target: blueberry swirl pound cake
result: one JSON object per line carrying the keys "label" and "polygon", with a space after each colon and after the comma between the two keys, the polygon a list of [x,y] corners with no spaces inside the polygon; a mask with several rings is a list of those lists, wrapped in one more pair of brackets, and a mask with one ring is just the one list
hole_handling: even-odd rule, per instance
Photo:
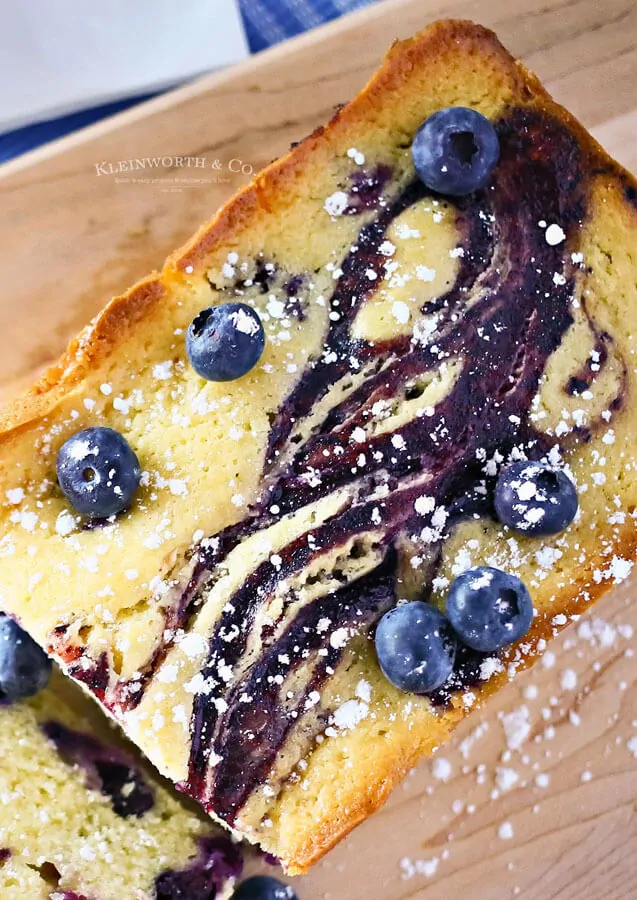
{"label": "blueberry swirl pound cake", "polygon": [[221,822],[280,858],[289,872],[301,872],[378,806],[405,772],[447,737],[457,721],[542,652],[548,638],[630,571],[635,549],[635,314],[637,195],[635,184],[488,31],[467,22],[441,22],[393,48],[367,87],[320,129],[259,175],[157,273],[112,301],[39,384],[4,413],[0,440],[2,605],[105,706],[161,771]]}
{"label": "blueberry swirl pound cake", "polygon": [[227,897],[232,883],[241,870],[241,857],[237,847],[194,813],[186,810],[109,730],[92,704],[61,675],[55,674],[50,686],[31,699],[0,706],[0,804],[2,819],[0,826],[0,894],[4,900],[166,900],[212,900]]}

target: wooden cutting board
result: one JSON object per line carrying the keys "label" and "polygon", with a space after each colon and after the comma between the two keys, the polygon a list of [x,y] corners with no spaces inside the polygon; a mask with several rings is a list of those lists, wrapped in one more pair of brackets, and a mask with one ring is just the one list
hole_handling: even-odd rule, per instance
{"label": "wooden cutting board", "polygon": [[[369,9],[37,151],[0,169],[0,330],[5,344],[0,359],[0,397],[9,397],[61,351],[66,341],[113,295],[156,266],[255,171],[329,116],[334,106],[359,90],[393,37],[405,36],[440,16],[471,17],[496,29],[507,47],[537,71],[554,95],[572,110],[623,165],[637,170],[637,8],[633,0],[386,0]],[[519,678],[465,725],[435,764],[424,763],[393,796],[383,811],[363,825],[296,886],[303,900],[434,900],[523,898],[527,900],[616,900],[637,896],[637,662],[633,654],[637,604],[631,604],[631,587],[624,586],[599,604],[591,614],[563,635],[541,664]],[[159,159],[153,171],[116,172],[120,161],[149,157]],[[167,158],[176,156],[204,160],[178,167]]]}

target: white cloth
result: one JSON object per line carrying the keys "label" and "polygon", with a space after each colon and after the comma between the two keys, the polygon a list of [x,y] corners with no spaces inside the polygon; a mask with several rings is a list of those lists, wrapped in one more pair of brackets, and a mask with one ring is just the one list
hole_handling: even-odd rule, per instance
{"label": "white cloth", "polygon": [[238,4],[233,0],[58,0],[0,0],[0,131],[6,131],[32,122],[175,84],[197,74],[232,63],[248,55]]}

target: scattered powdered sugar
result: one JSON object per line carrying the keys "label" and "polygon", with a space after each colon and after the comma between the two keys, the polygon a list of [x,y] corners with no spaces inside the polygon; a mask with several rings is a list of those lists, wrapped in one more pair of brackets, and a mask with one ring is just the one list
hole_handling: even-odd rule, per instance
{"label": "scattered powdered sugar", "polygon": [[578,626],[577,631],[578,638],[587,642],[593,647],[598,647],[607,648],[612,646],[615,642],[617,638],[617,631],[612,624],[596,617],[584,619]]}
{"label": "scattered powdered sugar", "polygon": [[420,539],[427,544],[432,544],[441,539],[448,516],[447,510],[442,506],[438,506],[433,513],[431,517],[431,527],[427,527],[423,528],[420,534]]}
{"label": "scattered powdered sugar", "polygon": [[12,505],[19,505],[23,501],[25,494],[23,488],[20,487],[16,488],[6,490],[6,495],[8,502]]}
{"label": "scattered powdered sugar", "polygon": [[480,665],[480,680],[487,681],[495,674],[504,671],[504,666],[501,660],[497,657],[488,657],[482,661]]}
{"label": "scattered powdered sugar", "polygon": [[170,492],[173,496],[179,496],[183,497],[188,495],[188,490],[186,480],[173,478],[168,480],[167,485]]}
{"label": "scattered powdered sugar", "polygon": [[506,821],[499,826],[498,833],[498,837],[503,840],[511,840],[514,836],[514,831],[513,827],[511,823]]}
{"label": "scattered powdered sugar", "polygon": [[82,843],[79,848],[79,854],[84,860],[89,861],[94,861],[97,857],[95,850],[86,843]]}
{"label": "scattered powdered sugar", "polygon": [[575,671],[569,668],[564,670],[561,675],[561,684],[562,690],[567,691],[575,690],[577,683],[577,675]]}
{"label": "scattered powdered sugar", "polygon": [[154,365],[152,371],[153,377],[158,380],[167,380],[171,378],[173,367],[173,360],[167,360],[165,361]]}
{"label": "scattered powdered sugar", "polygon": [[14,510],[9,517],[11,522],[15,524],[18,524],[28,532],[33,533],[35,532],[38,521],[38,515],[32,511],[22,510],[20,511]]}
{"label": "scattered powdered sugar", "polygon": [[55,527],[56,532],[61,536],[67,536],[75,530],[76,524],[76,518],[67,510],[63,510],[57,517]]}
{"label": "scattered powdered sugar", "polygon": [[556,661],[556,657],[554,652],[548,649],[543,655],[541,659],[541,663],[544,669],[552,669],[555,665]]}
{"label": "scattered powdered sugar", "polygon": [[369,710],[368,704],[359,700],[349,700],[344,703],[334,711],[332,718],[334,725],[338,728],[347,730],[352,729],[360,722],[367,717]]}
{"label": "scattered powdered sugar", "polygon": [[452,777],[452,766],[448,759],[440,757],[435,757],[432,764],[432,774],[435,779],[440,781],[447,782]]}
{"label": "scattered powdered sugar", "polygon": [[479,590],[483,588],[489,587],[493,579],[493,573],[485,570],[483,573],[472,578],[468,586],[473,590]]}
{"label": "scattered powdered sugar", "polygon": [[603,570],[597,569],[592,575],[597,584],[603,580],[612,579],[615,584],[619,584],[627,578],[632,570],[634,561],[614,556],[607,568]]}
{"label": "scattered powdered sugar", "polygon": [[552,569],[555,564],[563,555],[562,551],[557,548],[546,546],[535,552],[535,557],[538,564],[542,569],[548,570]]}
{"label": "scattered powdered sugar", "polygon": [[330,637],[330,645],[335,649],[341,649],[346,646],[350,634],[348,629],[344,627],[335,630]]}
{"label": "scattered powdered sugar", "polygon": [[126,399],[119,397],[115,397],[112,402],[113,402],[113,407],[116,411],[120,412],[124,415],[128,415],[133,402],[132,398]]}
{"label": "scattered powdered sugar", "polygon": [[150,550],[154,550],[159,548],[162,544],[163,540],[162,536],[154,532],[146,537],[143,542],[144,547]]}
{"label": "scattered powdered sugar", "polygon": [[435,857],[428,859],[418,859],[414,860],[404,857],[400,862],[401,876],[403,880],[407,880],[419,875],[429,878],[435,876],[439,863],[439,857]]}
{"label": "scattered powdered sugar", "polygon": [[522,705],[508,713],[502,715],[501,720],[505,735],[507,746],[510,750],[519,750],[526,740],[531,730],[529,711],[525,705]]}
{"label": "scattered powdered sugar", "polygon": [[436,331],[438,327],[439,321],[436,316],[428,316],[414,324],[412,341],[426,346],[432,336]]}
{"label": "scattered powdered sugar", "polygon": [[305,710],[308,710],[319,704],[321,697],[320,693],[315,690],[310,691],[304,705]]}
{"label": "scattered powdered sugar", "polygon": [[418,238],[422,236],[418,229],[411,228],[406,222],[400,222],[394,226],[394,230],[397,237],[402,240],[406,240],[412,238]]}
{"label": "scattered powdered sugar", "polygon": [[170,664],[160,667],[156,676],[158,680],[163,683],[173,683],[177,681],[179,672],[179,666],[176,664]]}
{"label": "scattered powdered sugar", "polygon": [[489,722],[484,721],[460,743],[459,750],[462,756],[466,759],[468,759],[475,743],[479,741],[487,732],[489,728]]}
{"label": "scattered powdered sugar", "polygon": [[205,653],[208,645],[203,636],[194,632],[190,632],[182,636],[176,643],[179,648],[189,659],[193,660],[201,656]]}
{"label": "scattered powdered sugar", "polygon": [[627,741],[626,746],[629,751],[634,757],[637,761],[637,733]]}
{"label": "scattered powdered sugar", "polygon": [[259,329],[259,325],[254,316],[248,314],[244,309],[240,308],[231,314],[231,318],[235,329],[243,334],[252,335],[257,333]]}
{"label": "scattered powdered sugar", "polygon": [[562,228],[557,224],[552,224],[547,227],[545,234],[545,238],[547,243],[552,246],[556,246],[565,240],[566,235]]}
{"label": "scattered powdered sugar", "polygon": [[191,402],[191,409],[197,414],[204,416],[218,409],[219,405],[217,400],[209,400],[207,397],[207,390],[204,388],[195,395]]}
{"label": "scattered powdered sugar", "polygon": [[325,199],[324,208],[325,210],[330,216],[335,217],[342,215],[349,203],[348,195],[342,191],[337,191]]}
{"label": "scattered powdered sugar", "polygon": [[436,270],[421,264],[417,264],[415,268],[416,276],[417,279],[426,283],[435,281],[436,275]]}
{"label": "scattered powdered sugar", "polygon": [[399,324],[408,324],[410,317],[410,310],[408,306],[405,302],[397,300],[392,304],[392,314],[393,316]]}
{"label": "scattered powdered sugar", "polygon": [[98,455],[98,451],[97,448],[92,447],[89,441],[84,439],[80,440],[79,439],[74,441],[70,448],[70,452],[69,454],[71,458],[77,461],[81,461],[85,459],[90,455]]}
{"label": "scattered powdered sugar", "polygon": [[517,771],[513,769],[505,767],[497,767],[495,780],[498,788],[503,792],[511,790],[519,781],[520,777]]}
{"label": "scattered powdered sugar", "polygon": [[276,319],[284,318],[286,309],[284,302],[276,298],[276,295],[270,295],[266,308],[269,315]]}
{"label": "scattered powdered sugar", "polygon": [[365,158],[364,154],[360,151],[353,147],[348,149],[347,156],[351,159],[358,165],[363,165],[365,162]]}
{"label": "scattered powdered sugar", "polygon": [[432,496],[424,495],[417,498],[413,505],[418,515],[424,516],[434,511],[436,504],[435,498]]}

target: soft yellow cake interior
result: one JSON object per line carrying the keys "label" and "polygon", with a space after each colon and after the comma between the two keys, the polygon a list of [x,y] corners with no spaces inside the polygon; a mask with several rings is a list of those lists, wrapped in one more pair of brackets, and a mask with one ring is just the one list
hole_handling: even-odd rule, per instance
{"label": "soft yellow cake interior", "polygon": [[64,762],[53,744],[45,736],[40,726],[50,720],[82,733],[100,736],[106,745],[126,746],[81,691],[56,672],[50,686],[31,700],[0,708],[0,850],[10,850],[10,855],[0,860],[0,894],[4,900],[48,900],[67,891],[96,900],[155,900],[155,879],[167,869],[184,870],[198,857],[197,839],[213,834],[212,826],[169,793],[148,765],[136,761],[155,794],[155,805],[140,818],[133,816],[123,818],[114,812],[109,797],[87,786],[85,772]]}

